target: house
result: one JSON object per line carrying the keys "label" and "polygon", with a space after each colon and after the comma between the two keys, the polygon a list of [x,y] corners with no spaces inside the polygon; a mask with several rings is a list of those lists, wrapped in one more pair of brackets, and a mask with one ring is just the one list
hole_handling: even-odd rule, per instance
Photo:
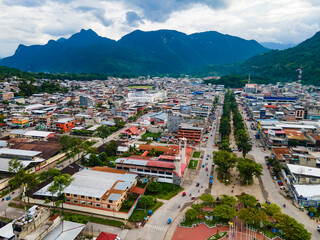
{"label": "house", "polygon": [[144,132],[145,130],[144,128],[140,129],[134,126],[131,127],[122,131],[120,131],[120,134],[124,136],[122,137],[128,138],[133,136],[137,136]]}
{"label": "house", "polygon": [[56,130],[59,131],[63,132],[67,132],[71,131],[71,129],[75,127],[75,120],[72,118],[63,118],[61,119],[60,119],[55,122],[56,126]]}
{"label": "house", "polygon": [[29,139],[41,141],[47,141],[49,138],[54,136],[55,134],[54,132],[38,131],[32,131],[18,130],[14,130],[9,133],[10,138],[14,138]]}

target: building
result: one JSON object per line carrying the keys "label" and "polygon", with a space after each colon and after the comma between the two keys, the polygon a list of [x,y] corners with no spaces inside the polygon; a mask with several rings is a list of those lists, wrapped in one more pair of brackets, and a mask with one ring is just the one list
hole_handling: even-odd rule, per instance
{"label": "building", "polygon": [[94,102],[91,96],[83,95],[81,95],[79,99],[80,99],[80,106],[86,106],[84,107],[94,106]]}
{"label": "building", "polygon": [[18,116],[20,117],[12,117],[12,125],[15,127],[21,128],[29,126],[29,117],[24,117]]}
{"label": "building", "polygon": [[178,126],[178,139],[185,138],[187,139],[187,143],[189,144],[196,145],[200,144],[202,137],[203,132],[203,128],[199,127],[194,127],[193,125],[189,124],[183,124],[183,123]]}
{"label": "building", "polygon": [[129,92],[127,97],[127,101],[133,102],[150,103],[154,103],[163,100],[165,96],[165,93],[160,91],[156,92],[146,92],[145,89],[137,89],[134,91]]}
{"label": "building", "polygon": [[[137,180],[136,179],[138,175],[124,170],[113,169],[104,167],[96,167],[89,169],[85,169],[76,173],[72,176],[74,179],[72,183],[63,191],[66,198],[65,208],[69,207],[66,205],[74,205],[88,208],[88,212],[91,208],[95,208],[107,210],[118,211],[121,207],[122,203],[125,199],[129,190],[136,185]],[[48,184],[33,195],[38,196],[45,196],[50,197],[51,193],[47,191],[48,187],[52,184]]]}
{"label": "building", "polygon": [[5,101],[9,100],[14,97],[14,93],[12,92],[5,92],[0,94],[0,99],[1,101]]}
{"label": "building", "polygon": [[64,132],[68,132],[72,130],[75,126],[75,120],[72,118],[64,118],[60,119],[55,122],[56,126],[56,130],[59,131]]}
{"label": "building", "polygon": [[15,138],[26,139],[42,141],[47,141],[49,138],[54,136],[55,134],[54,132],[38,131],[34,131],[16,130],[14,130],[9,133],[10,138]]}
{"label": "building", "polygon": [[246,84],[244,89],[245,93],[257,93],[258,87],[258,85],[256,84]]}
{"label": "building", "polygon": [[309,167],[305,166],[291,164],[287,164],[287,166],[290,172],[293,177],[293,182],[296,184],[320,184],[320,168]]}

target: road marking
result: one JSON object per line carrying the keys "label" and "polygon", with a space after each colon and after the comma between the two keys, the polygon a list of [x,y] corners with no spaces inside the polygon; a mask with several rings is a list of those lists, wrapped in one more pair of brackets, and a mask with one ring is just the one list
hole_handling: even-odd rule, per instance
{"label": "road marking", "polygon": [[166,231],[167,227],[167,226],[154,225],[150,224],[146,224],[145,226],[146,228],[150,228],[158,231]]}

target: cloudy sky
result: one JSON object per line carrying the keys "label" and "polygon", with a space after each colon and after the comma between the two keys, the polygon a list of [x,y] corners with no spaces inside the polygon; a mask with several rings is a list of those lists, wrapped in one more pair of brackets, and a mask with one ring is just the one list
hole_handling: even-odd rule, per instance
{"label": "cloudy sky", "polygon": [[196,32],[215,30],[223,33],[237,36],[247,39],[254,39],[261,42],[298,43],[310,37],[320,30],[320,0],[192,0],[0,0],[0,57],[11,56],[20,43],[27,45],[40,44],[45,44],[51,39],[57,39],[61,37],[67,37],[81,30],[91,28],[100,35],[117,40],[126,34],[136,29],[140,29],[145,31],[161,29],[173,29],[190,34]]}

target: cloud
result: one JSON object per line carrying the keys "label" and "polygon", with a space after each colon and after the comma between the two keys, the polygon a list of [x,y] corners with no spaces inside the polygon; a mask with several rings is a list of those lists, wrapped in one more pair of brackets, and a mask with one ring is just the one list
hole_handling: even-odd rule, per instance
{"label": "cloud", "polygon": [[39,6],[45,4],[45,0],[5,0],[2,2],[6,5],[10,6],[19,5],[17,6],[32,7]]}
{"label": "cloud", "polygon": [[136,12],[132,11],[128,11],[127,13],[126,11],[126,22],[129,26],[134,27],[138,27],[140,24],[141,23],[143,24],[144,23],[143,20]]}
{"label": "cloud", "polygon": [[165,22],[170,16],[174,12],[188,9],[192,8],[193,5],[198,4],[206,5],[214,9],[219,9],[228,7],[231,0],[163,0],[159,1],[153,0],[132,0],[128,1],[126,0],[122,0],[125,4],[132,8],[138,9],[138,10],[142,11],[144,17],[149,20],[155,22]]}
{"label": "cloud", "polygon": [[105,10],[101,8],[93,7],[84,6],[80,6],[76,8],[75,9],[81,12],[87,13],[91,12],[90,13],[105,26],[107,27],[111,25],[114,22],[110,19],[107,19],[105,16]]}

